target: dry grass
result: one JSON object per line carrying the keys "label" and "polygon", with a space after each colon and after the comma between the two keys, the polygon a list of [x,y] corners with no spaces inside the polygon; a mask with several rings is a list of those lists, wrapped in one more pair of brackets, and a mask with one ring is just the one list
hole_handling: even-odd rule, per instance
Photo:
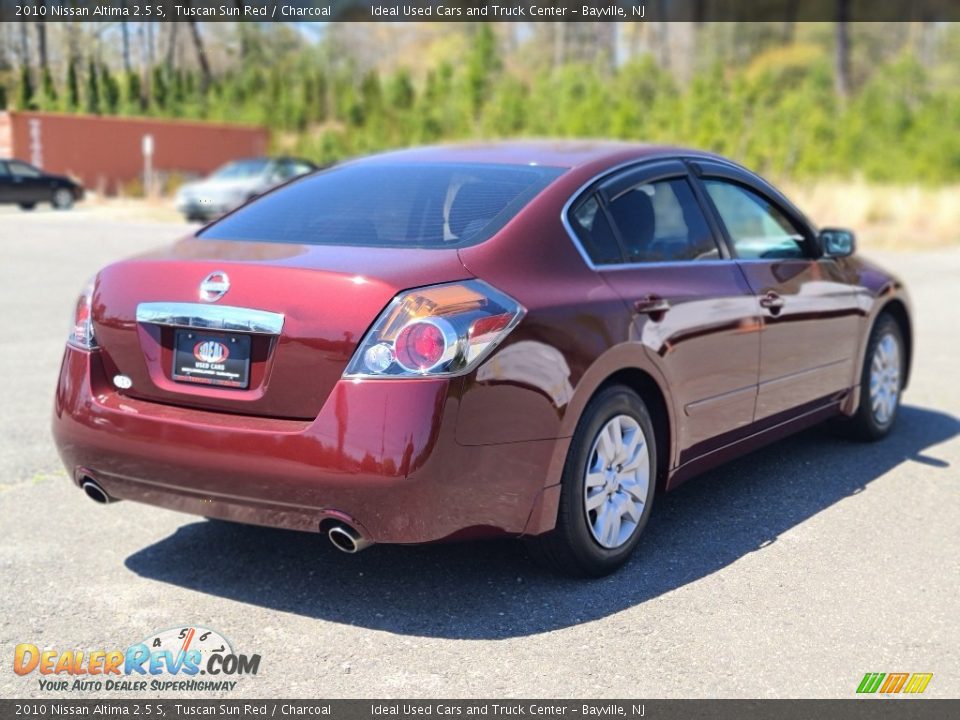
{"label": "dry grass", "polygon": [[960,244],[960,185],[930,188],[915,185],[901,186],[871,184],[860,181],[841,182],[824,181],[816,183],[782,183],[781,188],[819,227],[833,226],[850,228],[856,232],[859,247],[866,249],[903,250],[922,250]]}

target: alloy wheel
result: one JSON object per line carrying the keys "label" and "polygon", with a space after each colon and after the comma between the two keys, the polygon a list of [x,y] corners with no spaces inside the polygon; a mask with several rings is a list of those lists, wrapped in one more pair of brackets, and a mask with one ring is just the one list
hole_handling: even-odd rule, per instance
{"label": "alloy wheel", "polygon": [[61,188],[55,191],[52,204],[59,209],[67,209],[73,204],[73,198],[72,194],[69,190]]}

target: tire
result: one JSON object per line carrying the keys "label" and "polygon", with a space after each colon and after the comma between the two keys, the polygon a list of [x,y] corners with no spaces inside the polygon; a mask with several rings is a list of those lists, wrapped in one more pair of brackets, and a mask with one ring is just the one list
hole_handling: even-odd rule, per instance
{"label": "tire", "polygon": [[36,204],[37,203],[20,203],[19,206],[22,210],[27,211],[31,211],[35,208]]}
{"label": "tire", "polygon": [[60,210],[69,210],[74,205],[74,195],[68,188],[59,188],[53,191],[51,199],[51,203],[54,208]]}
{"label": "tire", "polygon": [[[876,441],[886,436],[893,427],[899,408],[903,383],[903,370],[906,357],[903,335],[899,325],[891,315],[884,313],[879,316],[871,330],[860,378],[860,401],[856,412],[846,425],[847,434],[856,439],[864,441]],[[877,384],[873,396],[870,391],[875,379]]]}
{"label": "tire", "polygon": [[[563,473],[556,528],[548,534],[528,539],[530,552],[536,560],[563,574],[579,577],[600,577],[615,571],[627,561],[639,541],[652,509],[656,481],[657,451],[652,421],[645,405],[638,395],[625,386],[615,385],[602,390],[588,404],[574,434]],[[621,444],[618,450],[611,444],[618,428]],[[641,434],[634,450],[630,450],[638,430]],[[588,468],[592,484],[588,488]]]}

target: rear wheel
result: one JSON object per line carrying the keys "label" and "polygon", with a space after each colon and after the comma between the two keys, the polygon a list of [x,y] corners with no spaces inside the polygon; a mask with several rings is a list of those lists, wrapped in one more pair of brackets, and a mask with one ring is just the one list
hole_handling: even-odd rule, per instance
{"label": "rear wheel", "polygon": [[903,336],[899,325],[890,315],[882,314],[877,320],[871,332],[860,379],[860,404],[849,424],[850,433],[856,438],[869,441],[881,439],[888,434],[894,423],[900,403],[905,355]]}
{"label": "rear wheel", "polygon": [[72,208],[74,201],[74,197],[72,192],[66,188],[58,188],[53,193],[51,203],[55,209],[66,210]]}
{"label": "rear wheel", "polygon": [[577,576],[602,576],[614,571],[626,561],[636,546],[652,509],[657,464],[653,425],[646,407],[637,394],[625,386],[612,386],[600,392],[588,405],[574,435],[563,475],[556,529],[546,535],[530,539],[530,549],[535,558],[562,573]]}

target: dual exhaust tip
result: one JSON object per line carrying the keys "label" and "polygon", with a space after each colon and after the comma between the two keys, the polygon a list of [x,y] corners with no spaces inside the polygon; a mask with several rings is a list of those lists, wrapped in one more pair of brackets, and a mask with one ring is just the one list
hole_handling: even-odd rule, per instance
{"label": "dual exhaust tip", "polygon": [[[338,521],[330,527],[327,533],[329,540],[336,549],[348,554],[355,554],[368,547],[373,543],[366,539],[355,529],[346,523]],[[81,484],[81,488],[90,499],[99,504],[107,504],[115,502],[97,482],[91,478],[85,477]]]}

